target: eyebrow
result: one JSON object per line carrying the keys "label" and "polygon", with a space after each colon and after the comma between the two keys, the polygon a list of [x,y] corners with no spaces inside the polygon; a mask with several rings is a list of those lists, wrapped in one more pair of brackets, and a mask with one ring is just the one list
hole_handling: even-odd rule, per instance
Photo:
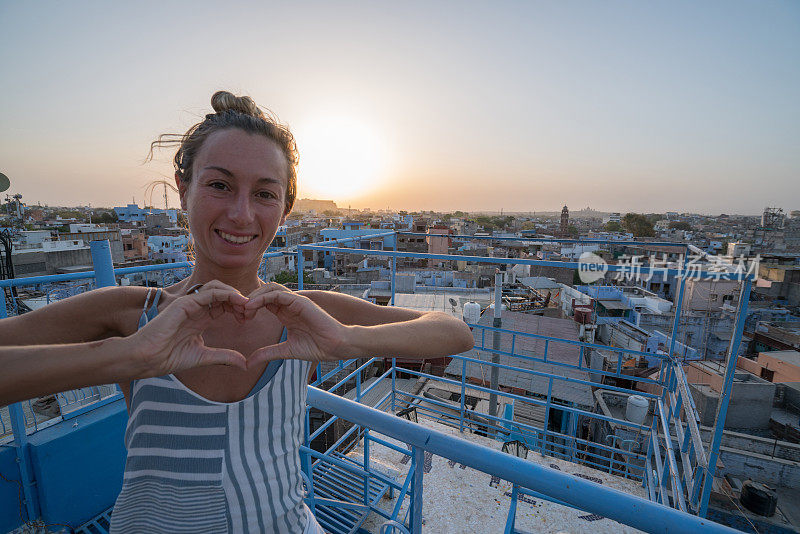
{"label": "eyebrow", "polygon": [[[227,169],[221,167],[215,166],[207,166],[202,170],[215,170],[229,177],[233,178],[234,174]],[[281,185],[281,181],[274,178],[268,177],[263,177],[256,180],[259,182],[266,182],[272,184],[276,184]]]}

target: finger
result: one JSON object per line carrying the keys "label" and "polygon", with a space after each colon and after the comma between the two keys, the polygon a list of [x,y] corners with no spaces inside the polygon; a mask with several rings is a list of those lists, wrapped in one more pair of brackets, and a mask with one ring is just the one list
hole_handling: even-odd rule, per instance
{"label": "finger", "polygon": [[234,291],[238,292],[237,289],[216,279],[215,279],[201,285],[201,291],[204,289],[220,289]]}
{"label": "finger", "polygon": [[249,299],[249,300],[245,305],[245,309],[257,309],[272,304],[286,306],[300,299],[305,298],[295,293],[286,291],[272,291],[274,292],[263,293]]}
{"label": "finger", "polygon": [[291,292],[291,290],[282,285],[275,282],[269,282],[253,291],[248,296],[248,298],[253,298],[261,294],[277,291]]}
{"label": "finger", "polygon": [[248,369],[258,364],[279,359],[285,359],[294,357],[290,350],[288,342],[285,341],[280,343],[260,348],[253,352],[247,361]]}
{"label": "finger", "polygon": [[247,298],[234,289],[208,287],[204,286],[201,290],[195,293],[180,298],[187,298],[201,306],[208,306],[209,304],[222,303],[226,302],[235,305],[243,306],[248,302]]}
{"label": "finger", "polygon": [[205,347],[198,361],[198,366],[215,365],[223,365],[237,367],[243,370],[247,370],[247,360],[240,352],[228,349],[212,348]]}

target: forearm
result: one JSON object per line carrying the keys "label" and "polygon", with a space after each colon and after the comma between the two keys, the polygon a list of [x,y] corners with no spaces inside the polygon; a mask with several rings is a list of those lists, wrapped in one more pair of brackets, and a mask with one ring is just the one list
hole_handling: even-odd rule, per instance
{"label": "forearm", "polygon": [[433,358],[457,354],[471,349],[474,344],[472,333],[466,323],[440,312],[430,312],[412,320],[372,326],[349,326],[349,346],[352,347],[353,357],[372,357],[376,356],[414,358]]}
{"label": "forearm", "polygon": [[127,381],[141,372],[137,367],[136,360],[125,338],[110,338],[100,341],[76,344],[0,347],[0,367],[3,371],[0,375],[0,406],[40,396],[82,387]]}

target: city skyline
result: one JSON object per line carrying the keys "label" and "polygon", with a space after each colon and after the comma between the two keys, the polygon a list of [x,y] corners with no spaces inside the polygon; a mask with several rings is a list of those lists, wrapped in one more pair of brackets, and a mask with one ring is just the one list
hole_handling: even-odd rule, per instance
{"label": "city skyline", "polygon": [[[210,110],[209,95],[222,88],[249,95],[278,114],[296,133],[300,154],[299,197],[331,199],[345,206],[400,210],[523,212],[559,210],[565,204],[612,212],[662,213],[667,211],[758,215],[767,205],[795,211],[800,193],[800,102],[800,4],[710,2],[700,6],[688,3],[586,3],[385,5],[355,3],[342,7],[314,4],[268,7],[245,4],[221,14],[210,4],[150,4],[97,6],[82,3],[0,6],[0,63],[4,98],[0,103],[0,169],[27,203],[122,206],[133,198],[143,206],[148,183],[171,177],[170,152],[156,153],[153,161],[144,165],[150,142],[162,132],[181,133]],[[216,28],[236,28],[220,40]]]}

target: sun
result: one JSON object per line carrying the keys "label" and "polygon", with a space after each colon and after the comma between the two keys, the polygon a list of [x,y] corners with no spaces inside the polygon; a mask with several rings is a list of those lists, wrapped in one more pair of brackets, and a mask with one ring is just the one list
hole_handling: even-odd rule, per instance
{"label": "sun", "polygon": [[386,152],[383,141],[374,128],[370,128],[367,123],[348,117],[331,117],[317,118],[312,122],[294,128],[300,158],[298,168],[298,181],[299,197],[345,201],[362,196],[377,189],[385,180],[384,174],[386,170]]}

